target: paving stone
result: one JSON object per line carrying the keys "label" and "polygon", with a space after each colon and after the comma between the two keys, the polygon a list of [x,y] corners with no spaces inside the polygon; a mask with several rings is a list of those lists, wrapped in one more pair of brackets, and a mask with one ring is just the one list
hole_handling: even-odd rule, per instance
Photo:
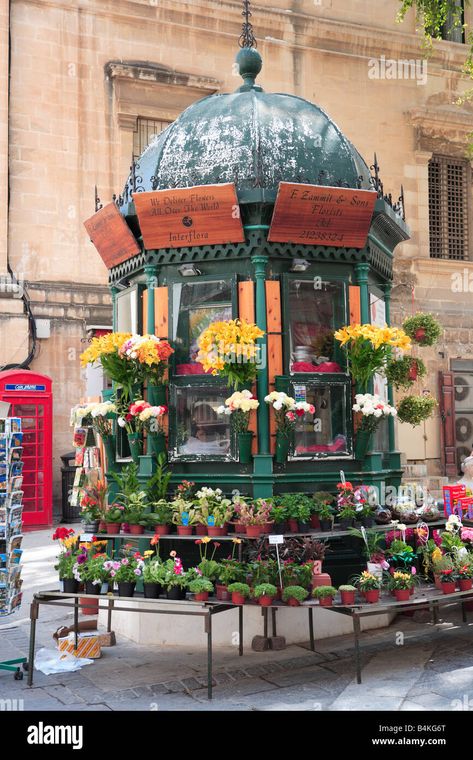
{"label": "paving stone", "polygon": [[218,686],[213,689],[213,696],[215,700],[219,699],[234,698],[238,701],[242,697],[266,691],[272,691],[279,690],[275,686],[261,679],[255,678],[247,678],[247,679],[234,683]]}
{"label": "paving stone", "polygon": [[61,685],[57,685],[55,686],[49,686],[44,688],[45,693],[60,700],[65,705],[75,704],[83,702],[82,698],[76,694],[71,691],[68,687]]}
{"label": "paving stone", "polygon": [[180,692],[184,691],[183,687],[182,682],[178,681],[169,681],[171,682],[166,682],[163,684],[167,691],[173,693]]}
{"label": "paving stone", "polygon": [[190,678],[183,679],[181,682],[182,688],[191,691],[197,690],[202,688],[202,684],[195,678],[194,677],[190,677]]}
{"label": "paving stone", "polygon": [[217,684],[218,685],[222,685],[227,683],[231,683],[233,680],[229,673],[225,672],[221,672],[223,673],[219,673],[215,674],[215,680]]}
{"label": "paving stone", "polygon": [[264,680],[278,687],[285,687],[305,684],[310,683],[317,684],[319,679],[324,682],[333,682],[334,679],[327,672],[318,665],[315,665],[310,668],[302,669],[295,671],[277,674],[270,674],[263,676]]}
{"label": "paving stone", "polygon": [[250,676],[259,675],[263,675],[267,673],[268,673],[268,669],[266,666],[262,665],[255,665],[248,668],[246,668],[246,673]]}
{"label": "paving stone", "polygon": [[452,700],[441,696],[435,693],[425,693],[413,698],[409,699],[409,701],[420,706],[421,709],[426,710],[442,711],[446,710],[448,711],[452,710]]}

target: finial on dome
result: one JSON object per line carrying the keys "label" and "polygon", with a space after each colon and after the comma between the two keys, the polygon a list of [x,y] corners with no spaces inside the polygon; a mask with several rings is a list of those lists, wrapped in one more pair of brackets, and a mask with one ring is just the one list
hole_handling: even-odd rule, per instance
{"label": "finial on dome", "polygon": [[241,35],[239,39],[239,44],[241,49],[236,56],[236,62],[239,68],[239,72],[245,83],[237,90],[242,92],[254,89],[261,91],[263,89],[256,85],[255,81],[262,68],[262,60],[261,56],[256,49],[257,43],[250,20],[252,13],[250,9],[250,0],[243,0],[244,8],[242,12],[244,19]]}

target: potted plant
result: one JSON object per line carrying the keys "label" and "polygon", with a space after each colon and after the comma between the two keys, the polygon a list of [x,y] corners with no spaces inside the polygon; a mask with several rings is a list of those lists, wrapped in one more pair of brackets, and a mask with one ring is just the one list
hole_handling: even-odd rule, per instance
{"label": "potted plant", "polygon": [[170,551],[170,558],[163,563],[162,583],[166,590],[166,598],[174,600],[185,600],[186,596],[186,590],[189,580],[189,576],[184,570],[181,559],[177,555],[176,550]]}
{"label": "potted plant", "polygon": [[243,582],[246,577],[246,573],[245,566],[241,563],[234,559],[235,550],[237,545],[241,544],[241,538],[232,538],[233,546],[232,557],[219,563],[217,574],[216,591],[216,596],[219,601],[230,601],[231,595],[228,589],[228,585],[234,582]]}
{"label": "potted plant", "polygon": [[124,547],[122,551],[124,555],[121,560],[112,561],[110,572],[110,576],[118,587],[118,595],[125,597],[133,597],[137,580],[142,576],[143,560],[141,556],[138,552],[133,553]]}
{"label": "potted plant", "polygon": [[466,556],[462,556],[457,559],[456,568],[456,575],[458,579],[459,587],[460,591],[467,591],[473,589],[473,559],[470,554]]}
{"label": "potted plant", "polygon": [[121,523],[124,522],[123,517],[124,511],[124,507],[117,503],[116,503],[109,506],[104,514],[103,518],[106,524],[106,533],[113,535],[118,534],[120,531]]}
{"label": "potted plant", "polygon": [[158,598],[163,591],[163,565],[160,559],[153,550],[147,550],[144,553],[143,584],[144,594],[145,598]]}
{"label": "potted plant", "polygon": [[248,584],[241,582],[234,582],[228,586],[228,591],[230,592],[231,596],[232,603],[236,605],[241,605],[245,604],[246,599],[250,594],[250,587]]}
{"label": "potted plant", "polygon": [[424,363],[421,359],[410,356],[404,356],[403,358],[393,359],[388,362],[385,369],[385,375],[388,383],[398,389],[411,387],[416,379],[426,376],[426,368]]}
{"label": "potted plant", "polygon": [[283,534],[286,532],[287,524],[286,526],[287,518],[287,509],[282,505],[278,505],[272,507],[270,514],[270,519],[273,521],[275,533]]}
{"label": "potted plant", "polygon": [[304,494],[298,493],[286,493],[281,499],[283,505],[286,511],[287,519],[287,525],[289,532],[294,533],[299,532],[299,505],[302,499],[306,498]]}
{"label": "potted plant", "polygon": [[81,510],[81,518],[84,525],[85,532],[95,534],[98,532],[100,522],[102,515],[96,495],[94,492],[93,486],[88,486],[84,488],[82,496],[80,500]]}
{"label": "potted plant", "polygon": [[[143,491],[139,491],[124,498],[124,504],[123,521],[129,525],[130,533],[137,535],[143,534],[147,521],[145,514],[148,505],[146,501],[146,493]],[[117,494],[117,499],[121,498],[122,494]]]}
{"label": "potted plant", "polygon": [[319,491],[313,494],[313,501],[311,507],[311,527],[317,530],[321,530],[320,519],[320,511],[323,505],[331,505],[334,500],[334,496],[330,492],[324,491]]}
{"label": "potted plant", "polygon": [[260,403],[255,399],[250,391],[246,389],[242,391],[235,391],[230,397],[225,400],[225,404],[217,409],[218,414],[230,415],[232,430],[237,439],[240,464],[249,464],[251,460],[252,441],[254,433],[248,430],[251,411],[256,410]]}
{"label": "potted plant", "polygon": [[438,340],[442,333],[442,329],[440,324],[431,313],[418,312],[418,313],[405,319],[403,324],[403,328],[407,335],[416,343],[423,346],[430,346],[435,344]]}
{"label": "potted plant", "polygon": [[308,496],[301,493],[297,511],[298,532],[303,533],[308,533],[311,529],[311,517],[313,506],[313,500]]}
{"label": "potted plant", "polygon": [[411,588],[413,588],[414,581],[412,573],[410,573],[399,571],[395,571],[391,576],[388,582],[388,588],[395,593],[394,594],[396,601],[408,601],[411,594]]}
{"label": "potted plant", "polygon": [[350,606],[355,604],[356,587],[352,585],[347,584],[339,586],[339,590],[341,598],[341,603],[344,605]]}
{"label": "potted plant", "polygon": [[407,423],[415,427],[430,417],[437,405],[437,401],[429,394],[406,396],[400,402],[397,411],[397,415],[400,422]]}
{"label": "potted plant", "polygon": [[96,552],[92,546],[85,554],[85,562],[78,563],[82,555],[79,554],[76,567],[78,572],[78,576],[81,582],[85,584],[85,594],[96,595],[101,593],[102,586],[109,577],[108,569],[105,565],[108,559],[107,555],[102,552]]}
{"label": "potted plant", "polygon": [[371,603],[375,603],[379,601],[381,586],[382,588],[382,581],[375,575],[367,571],[363,571],[357,579],[357,585],[359,589],[364,595],[366,602]]}
{"label": "potted plant", "polygon": [[194,595],[195,601],[208,601],[209,593],[213,593],[214,587],[211,581],[205,577],[201,577],[190,582],[189,585],[189,589]]}
{"label": "potted plant", "polygon": [[77,593],[79,589],[79,583],[74,573],[74,569],[79,551],[78,548],[79,536],[75,534],[74,530],[59,526],[54,533],[51,539],[59,541],[61,548],[55,568],[58,572],[59,578],[63,585],[63,591],[67,593]]}
{"label": "potted plant", "polygon": [[153,528],[158,535],[168,535],[171,529],[173,513],[173,509],[172,504],[168,503],[165,499],[161,499],[158,501],[150,504],[153,511],[146,515],[146,520],[148,525],[152,525]]}
{"label": "potted plant", "polygon": [[[210,541],[212,540],[207,536],[196,540],[195,543],[199,548],[200,560],[199,564],[197,565],[198,577],[204,577],[213,582],[218,578],[220,568],[220,564],[214,559],[216,551],[220,546],[220,543]],[[212,549],[211,557],[207,557],[208,550],[211,545]]]}
{"label": "potted plant", "polygon": [[272,605],[275,598],[277,594],[277,587],[270,583],[261,583],[256,586],[253,590],[253,595],[258,601],[259,605],[268,607]]}
{"label": "potted plant", "polygon": [[196,512],[197,518],[197,522],[207,526],[207,531],[209,535],[214,536],[226,535],[227,531],[227,523],[231,518],[233,513],[233,509],[231,500],[225,497],[221,489],[215,489],[208,487],[203,487],[196,492],[193,502]]}
{"label": "potted plant", "polygon": [[336,588],[332,586],[318,586],[312,589],[312,596],[317,599],[318,599],[320,606],[324,607],[333,606],[333,600],[337,592]]}
{"label": "potted plant", "polygon": [[288,586],[282,590],[282,600],[290,606],[298,606],[308,597],[309,593],[306,588],[298,585],[294,585],[292,586]]}
{"label": "potted plant", "polygon": [[238,518],[241,524],[245,526],[247,536],[251,538],[256,538],[266,529],[270,520],[271,504],[263,500],[257,500],[251,506],[246,504],[239,507]]}
{"label": "potted plant", "polygon": [[177,499],[170,503],[173,511],[172,516],[172,521],[177,527],[177,531],[178,535],[192,535],[193,527],[199,520],[200,516],[194,508],[192,508],[192,502],[188,502],[182,499]]}
{"label": "potted plant", "polygon": [[330,503],[326,502],[321,502],[319,508],[318,513],[320,524],[321,531],[327,532],[328,531],[332,531],[333,527],[333,523],[334,515],[333,509]]}
{"label": "potted plant", "polygon": [[441,589],[444,594],[450,594],[455,592],[456,588],[456,575],[454,562],[448,555],[444,555],[440,560],[434,562],[434,571],[439,578]]}
{"label": "potted plant", "polygon": [[295,399],[283,392],[273,391],[264,398],[265,402],[273,407],[276,425],[276,446],[275,459],[277,463],[282,464],[286,463],[290,447],[298,419],[302,417],[306,414],[315,414],[315,408],[314,406],[305,402],[296,402]]}

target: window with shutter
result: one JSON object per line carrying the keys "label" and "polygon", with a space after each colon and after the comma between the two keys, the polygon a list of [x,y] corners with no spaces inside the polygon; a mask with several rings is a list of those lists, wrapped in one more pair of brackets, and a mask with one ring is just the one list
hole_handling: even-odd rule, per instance
{"label": "window with shutter", "polygon": [[460,260],[468,259],[468,180],[469,172],[468,161],[440,156],[433,156],[429,164],[428,174],[429,188],[429,221],[430,255],[433,258]]}

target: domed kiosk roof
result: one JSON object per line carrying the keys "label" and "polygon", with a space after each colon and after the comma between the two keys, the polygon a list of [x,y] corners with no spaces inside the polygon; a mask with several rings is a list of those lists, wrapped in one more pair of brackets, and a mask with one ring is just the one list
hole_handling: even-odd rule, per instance
{"label": "domed kiosk roof", "polygon": [[287,94],[265,93],[254,81],[262,65],[260,55],[252,47],[241,50],[237,58],[244,83],[235,93],[211,95],[191,105],[143,152],[135,167],[136,177],[130,176],[125,189],[125,199],[134,191],[147,191],[208,184],[235,182],[240,200],[250,199],[248,192],[259,188],[267,191],[268,200],[274,199],[280,181],[372,189],[369,168],[351,143],[321,108],[302,98]]}

